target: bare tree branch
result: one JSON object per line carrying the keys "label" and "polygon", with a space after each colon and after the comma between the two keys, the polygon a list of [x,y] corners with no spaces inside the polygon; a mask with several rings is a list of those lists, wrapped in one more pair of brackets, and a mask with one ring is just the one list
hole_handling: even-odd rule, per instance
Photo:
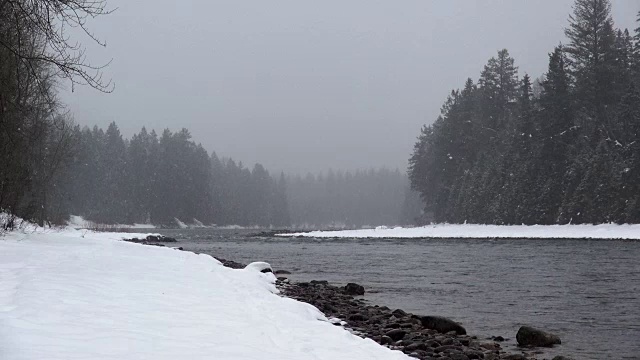
{"label": "bare tree branch", "polygon": [[67,34],[67,28],[79,28],[96,44],[105,47],[106,43],[95,35],[87,26],[88,20],[112,13],[116,9],[107,9],[106,0],[0,0],[0,13],[9,13],[14,20],[14,29],[5,29],[17,34],[18,39],[22,39],[21,32],[43,39],[44,45],[34,54],[33,48],[19,41],[10,41],[0,38],[0,45],[19,58],[25,61],[41,61],[53,65],[57,70],[56,75],[61,78],[70,81],[73,89],[77,85],[88,85],[102,92],[112,92],[114,88],[113,81],[103,79],[103,71],[111,62],[101,65],[93,65],[87,60],[85,47],[81,43],[74,41]]}

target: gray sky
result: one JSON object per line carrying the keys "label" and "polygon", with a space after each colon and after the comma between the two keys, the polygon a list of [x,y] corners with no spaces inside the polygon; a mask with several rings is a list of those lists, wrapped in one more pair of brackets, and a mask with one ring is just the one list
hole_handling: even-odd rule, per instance
{"label": "gray sky", "polygon": [[[106,49],[89,46],[89,58],[95,64],[114,58],[105,75],[116,81],[116,91],[111,94],[103,94],[89,88],[79,88],[62,96],[79,124],[105,126],[115,120],[127,137],[142,127],[177,130],[185,126],[207,149],[251,165],[258,161],[273,171],[303,172],[388,166],[404,169],[421,125],[434,121],[450,89],[461,87],[468,76],[477,79],[485,62],[501,48],[508,48],[521,70],[536,78],[545,71],[549,53],[562,39],[573,0],[405,0],[401,1],[339,0],[308,1],[216,0],[109,0],[109,5],[119,9],[90,27],[108,44]],[[639,0],[613,0],[614,18],[618,27],[636,28],[635,16],[640,9]]]}

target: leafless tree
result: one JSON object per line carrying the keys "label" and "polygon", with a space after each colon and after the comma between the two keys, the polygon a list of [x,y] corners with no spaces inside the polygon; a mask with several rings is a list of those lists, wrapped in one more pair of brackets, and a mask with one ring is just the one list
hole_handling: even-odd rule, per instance
{"label": "leafless tree", "polygon": [[[69,28],[80,29],[92,41],[101,46],[106,46],[106,42],[99,39],[88,27],[88,20],[112,13],[114,9],[108,9],[105,0],[0,0],[0,14],[3,14],[1,29],[5,34],[12,33],[17,41],[13,41],[0,37],[0,45],[21,60],[30,63],[37,61],[49,63],[57,70],[56,75],[71,82],[72,88],[79,84],[88,85],[102,92],[112,92],[115,86],[111,81],[103,79],[103,70],[109,63],[97,66],[92,64],[87,60],[85,47],[69,35]],[[40,47],[38,52],[33,52],[33,46],[22,42],[25,33],[36,36],[44,42],[44,46]]]}

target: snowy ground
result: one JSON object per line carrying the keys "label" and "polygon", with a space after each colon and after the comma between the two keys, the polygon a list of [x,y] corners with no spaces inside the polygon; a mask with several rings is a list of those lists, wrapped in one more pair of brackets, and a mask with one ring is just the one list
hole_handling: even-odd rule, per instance
{"label": "snowy ground", "polygon": [[71,215],[67,222],[68,226],[77,229],[91,229],[110,230],[112,231],[116,229],[155,229],[157,226],[150,224],[116,224],[114,225],[98,224],[88,220],[85,220],[83,217],[75,215]]}
{"label": "snowy ground", "polygon": [[124,234],[90,232],[70,229],[55,231],[38,229],[33,231],[12,232],[0,237],[0,360],[79,359],[276,359],[280,360],[293,359],[408,359],[405,355],[353,335],[329,323],[319,311],[312,306],[276,295],[273,274],[264,274],[255,269],[234,270],[226,268],[210,256],[118,241]]}
{"label": "snowy ground", "polygon": [[590,238],[595,239],[640,239],[640,224],[628,225],[605,224],[599,225],[535,225],[531,226],[521,225],[504,226],[496,225],[450,224],[438,224],[421,227],[409,228],[392,228],[380,227],[373,229],[335,231],[320,231],[280,234],[276,236],[289,237],[294,237],[298,236],[320,238],[530,238],[542,238],[549,239],[553,238],[576,239]]}

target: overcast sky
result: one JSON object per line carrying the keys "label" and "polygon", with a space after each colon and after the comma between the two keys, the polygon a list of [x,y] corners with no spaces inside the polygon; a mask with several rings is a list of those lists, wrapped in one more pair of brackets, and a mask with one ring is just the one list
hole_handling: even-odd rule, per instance
{"label": "overcast sky", "polygon": [[[461,87],[468,76],[477,79],[485,62],[501,48],[508,48],[520,69],[536,78],[545,71],[549,53],[562,39],[573,0],[444,0],[438,1],[416,0],[390,1],[358,0],[288,1],[238,0],[217,1],[211,0],[109,0],[110,6],[118,7],[117,11],[90,26],[108,45],[106,49],[89,47],[91,62],[98,63],[114,59],[105,72],[117,85],[114,94],[103,94],[89,88],[79,88],[62,96],[79,124],[105,126],[115,120],[126,137],[139,131],[142,126],[159,130],[188,128],[196,141],[222,156],[229,156],[250,165],[258,161],[271,170],[299,173],[385,166],[404,170],[421,125],[434,121],[450,89]],[[614,18],[617,27],[636,28],[635,16],[640,9],[639,0],[613,0]]]}

